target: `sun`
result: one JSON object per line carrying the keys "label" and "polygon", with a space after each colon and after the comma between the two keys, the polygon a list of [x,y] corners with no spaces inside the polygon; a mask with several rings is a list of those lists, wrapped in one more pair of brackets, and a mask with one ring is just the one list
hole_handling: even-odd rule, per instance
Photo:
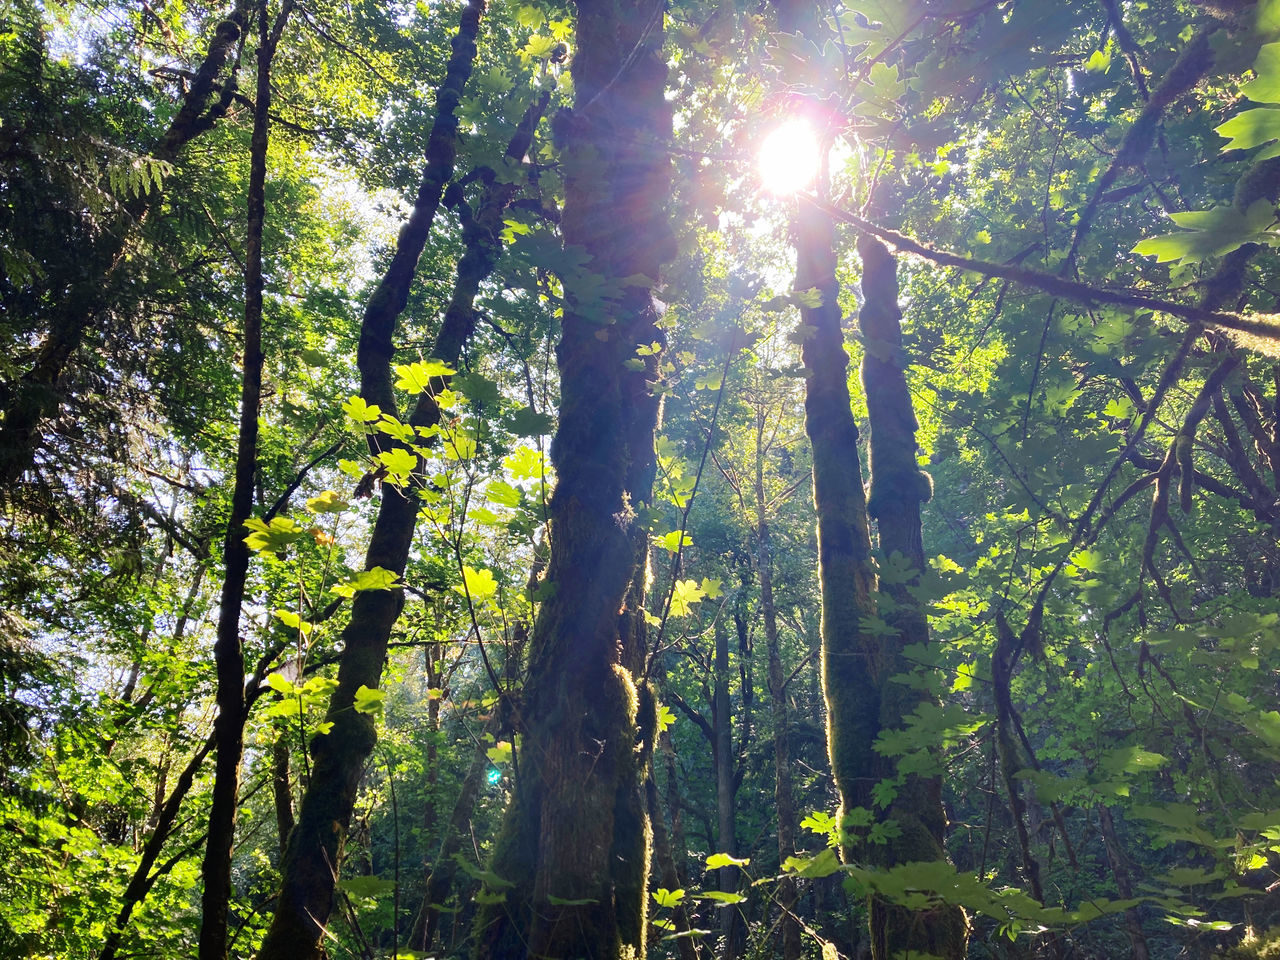
{"label": "sun", "polygon": [[821,160],[819,138],[811,124],[806,119],[796,118],[784,122],[772,130],[762,142],[758,156],[758,168],[763,188],[774,195],[790,195],[811,186],[818,174]]}

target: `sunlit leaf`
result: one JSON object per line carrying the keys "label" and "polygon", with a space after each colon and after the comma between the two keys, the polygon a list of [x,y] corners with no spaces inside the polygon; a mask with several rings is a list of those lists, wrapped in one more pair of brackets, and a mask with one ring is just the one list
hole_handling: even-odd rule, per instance
{"label": "sunlit leaf", "polygon": [[457,592],[469,597],[474,601],[482,601],[492,596],[497,592],[498,584],[491,570],[483,569],[478,570],[469,566],[464,566],[462,571],[464,583],[453,588]]}
{"label": "sunlit leaf", "polygon": [[379,714],[383,712],[386,695],[384,691],[370,688],[362,684],[357,690],[354,697],[353,708],[356,712],[370,715]]}

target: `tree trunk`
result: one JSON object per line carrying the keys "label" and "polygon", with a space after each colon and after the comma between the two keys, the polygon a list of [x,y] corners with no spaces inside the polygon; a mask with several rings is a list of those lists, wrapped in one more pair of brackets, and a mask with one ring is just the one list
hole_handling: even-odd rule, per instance
{"label": "tree trunk", "polygon": [[[651,764],[645,784],[645,800],[653,838],[653,859],[661,887],[672,891],[683,888],[673,854],[671,839],[661,807],[657,784]],[[671,917],[675,927],[675,932],[687,934],[691,927],[686,907],[682,901],[673,907]],[[675,942],[680,960],[698,960],[692,936],[685,935],[677,938]]]}
{"label": "tree trunk", "polygon": [[294,2],[285,0],[273,25],[269,20],[267,0],[260,0],[257,12],[258,40],[254,119],[250,148],[244,281],[245,291],[241,407],[231,508],[224,548],[225,571],[221,589],[214,655],[216,670],[215,768],[206,848],[202,866],[202,905],[198,960],[223,960],[227,955],[228,915],[231,896],[231,869],[246,711],[244,691],[245,663],[240,634],[240,622],[250,558],[245,523],[252,513],[255,484],[264,356],[262,342],[264,281],[263,272],[263,239],[271,96],[270,71],[275,52]]}
{"label": "tree trunk", "polygon": [[280,731],[272,745],[271,774],[273,801],[276,818],[279,848],[282,855],[286,848],[289,835],[292,831],[295,822],[290,771],[291,752],[289,731]]}
{"label": "tree trunk", "polygon": [[[875,581],[871,563],[871,548],[858,447],[858,430],[852,414],[847,381],[848,357],[844,347],[835,271],[834,229],[830,219],[816,207],[801,200],[797,220],[797,291],[818,290],[820,306],[801,308],[802,324],[809,329],[801,351],[806,370],[805,425],[812,449],[821,599],[822,685],[827,708],[828,744],[834,778],[842,801],[841,816],[853,807],[871,808],[871,788],[877,780],[878,758],[872,748],[879,729],[879,691],[874,678],[879,669],[874,641],[862,635],[861,618],[872,611]],[[841,853],[848,862],[855,857],[853,838],[847,835]]]}
{"label": "tree trunk", "polygon": [[188,762],[156,817],[155,825],[143,846],[139,861],[121,898],[121,904],[113,923],[107,933],[97,960],[115,960],[121,948],[123,936],[133,912],[149,892],[157,875],[151,872],[176,822],[182,803],[194,784],[196,775],[214,744],[214,736],[210,735]]}
{"label": "tree trunk", "polygon": [[[735,857],[738,853],[735,818],[736,808],[735,756],[733,750],[733,719],[729,686],[728,632],[723,617],[716,619],[714,631],[714,666],[712,711],[713,755],[716,778],[717,850]],[[721,936],[721,960],[734,960],[742,951],[741,920],[738,910],[731,906],[718,910]],[[731,865],[718,869],[717,885],[720,890],[729,893],[737,892],[739,868]]]}
{"label": "tree trunk", "polygon": [[[773,590],[771,552],[771,539],[764,486],[763,417],[757,423],[755,479],[757,570],[760,584],[761,610],[766,640],[768,664],[768,681],[773,729],[775,772],[775,808],[779,864],[795,854],[797,827],[790,757],[790,721]],[[777,896],[782,912],[781,925],[783,960],[799,960],[802,948],[799,925],[794,913],[797,895],[795,880],[789,876],[783,876],[778,883]]]}
{"label": "tree trunk", "polygon": [[645,383],[656,379],[657,356],[644,358],[642,370],[627,369],[639,345],[662,341],[650,288],[672,246],[661,205],[669,190],[666,148],[672,121],[664,96],[667,69],[662,54],[662,6],[580,0],[573,67],[576,107],[560,115],[565,177],[564,246],[588,252],[590,276],[570,274],[563,278],[567,302],[557,358],[561,379],[560,421],[551,452],[559,481],[550,501],[550,557],[547,578],[554,592],[541,605],[534,627],[524,704],[518,783],[492,860],[491,871],[511,885],[499,903],[483,906],[477,917],[475,956],[486,960],[518,956],[611,959],[644,954],[649,828],[640,791],[656,720],[650,690],[636,683],[623,652],[619,615],[644,561],[631,523],[650,491],[639,489],[638,468],[652,457],[658,408]]}
{"label": "tree trunk", "polygon": [[[1098,804],[1096,808],[1099,815],[1099,823],[1109,863],[1116,881],[1117,891],[1121,899],[1129,899],[1133,897],[1133,891],[1128,862],[1118,840],[1110,810],[1105,804]],[[1149,960],[1150,954],[1138,911],[1134,906],[1125,910],[1126,927],[1131,943],[1133,960]]]}
{"label": "tree trunk", "polygon": [[[329,733],[312,738],[312,771],[281,866],[282,878],[276,911],[258,956],[262,960],[318,960],[331,911],[341,853],[362,772],[376,741],[373,719],[353,709],[357,689],[378,687],[390,634],[404,604],[401,590],[362,590],[354,599],[348,624],[342,635],[343,655],[326,719],[333,723]],[[363,399],[393,416],[397,409],[390,370],[396,321],[406,305],[412,279],[445,187],[453,173],[458,123],[455,113],[476,55],[476,40],[485,0],[470,0],[461,15],[460,26],[437,98],[437,112],[428,142],[427,160],[413,211],[400,233],[394,257],[365,311],[357,357]],[[381,567],[403,576],[416,523],[418,500],[411,483],[403,489],[386,484],[366,555],[366,569]],[[460,263],[453,296],[431,354],[446,363],[455,363],[475,324],[472,303],[480,281],[492,266],[493,249]],[[425,427],[438,421],[440,412],[429,393],[421,394],[410,422]]]}
{"label": "tree trunk", "polygon": [[[408,945],[412,949],[425,952],[431,949],[438,931],[441,914],[452,888],[458,869],[454,857],[460,851],[462,838],[467,835],[467,829],[490,764],[488,756],[488,741],[482,737],[478,741],[448,822],[445,826],[437,854],[427,875],[422,904],[415,920]],[[485,732],[496,736],[501,725],[496,719],[498,711],[496,707],[493,717],[485,727]]]}
{"label": "tree trunk", "polygon": [[[916,465],[916,420],[904,372],[896,261],[880,241],[864,236],[857,243],[863,266],[863,305],[859,316],[865,351],[861,372],[869,414],[871,487],[867,513],[877,521],[879,542],[886,564],[904,563],[904,570],[881,582],[883,618],[897,633],[885,640],[889,647],[881,658],[879,728],[895,730],[930,696],[914,685],[895,682],[893,676],[911,673],[912,665],[902,652],[929,644],[928,616],[911,589],[918,586],[925,567],[920,506],[932,496],[932,480]],[[967,946],[967,923],[961,908],[946,905],[915,912],[874,898],[871,904],[872,956],[878,960],[906,951],[926,953],[950,960],[963,960]],[[941,776],[908,775],[886,813],[901,828],[901,836],[884,849],[886,866],[909,862],[945,860],[946,819],[941,799]],[[895,776],[894,764],[881,760],[882,776]]]}

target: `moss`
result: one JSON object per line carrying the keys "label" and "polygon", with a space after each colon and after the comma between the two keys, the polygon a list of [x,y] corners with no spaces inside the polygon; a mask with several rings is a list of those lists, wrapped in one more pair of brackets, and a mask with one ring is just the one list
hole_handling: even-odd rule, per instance
{"label": "moss", "polygon": [[1241,941],[1214,954],[1218,960],[1280,960],[1280,927],[1273,927],[1260,934],[1249,929]]}
{"label": "moss", "polygon": [[635,748],[619,769],[614,815],[614,841],[611,864],[619,936],[624,952],[633,950],[638,955],[644,955],[647,923],[647,887],[652,848],[652,834],[642,790],[652,756],[657,722],[656,703],[651,687],[647,684],[636,687],[627,671],[618,666],[614,670],[632,695],[631,729],[635,731]]}
{"label": "moss", "polygon": [[[869,346],[863,359],[862,374],[870,423],[871,492],[866,510],[877,519],[882,552],[905,559],[912,572],[907,581],[881,584],[881,591],[894,602],[884,616],[895,632],[881,641],[883,666],[876,676],[878,699],[876,729],[898,729],[927,695],[914,686],[896,682],[894,677],[913,670],[901,653],[905,647],[929,643],[928,618],[911,591],[924,567],[920,507],[932,497],[932,479],[917,466],[915,437],[918,426],[904,370],[896,259],[878,239],[861,237],[858,246],[863,265],[863,306],[858,317],[862,333]],[[944,904],[925,910],[914,910],[873,898],[869,909],[872,960],[883,960],[906,952],[962,960],[967,950],[968,922],[962,909]],[[945,860],[945,822],[939,777],[908,776],[883,816],[897,824],[901,832],[892,845],[871,847],[870,856],[880,866]],[[867,768],[872,779],[897,777],[896,763],[876,754]]]}

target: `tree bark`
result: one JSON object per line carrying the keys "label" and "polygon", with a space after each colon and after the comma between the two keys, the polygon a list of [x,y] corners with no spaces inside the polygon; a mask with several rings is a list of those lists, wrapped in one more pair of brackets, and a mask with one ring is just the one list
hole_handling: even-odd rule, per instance
{"label": "tree bark", "polygon": [[198,960],[223,960],[227,954],[228,916],[231,893],[231,867],[246,713],[244,691],[245,663],[240,634],[240,622],[250,558],[245,525],[253,510],[264,358],[262,340],[264,287],[262,242],[265,219],[265,198],[271,98],[271,64],[294,2],[285,0],[273,25],[269,19],[266,0],[260,0],[257,11],[258,41],[255,107],[250,149],[244,282],[245,292],[241,405],[231,509],[224,546],[225,571],[221,589],[214,653],[218,713],[214,723],[215,765],[207,843],[202,866],[202,906]]}
{"label": "tree bark", "polygon": [[[756,563],[760,586],[761,610],[766,640],[768,664],[768,681],[773,729],[775,772],[775,809],[779,864],[795,854],[797,827],[790,753],[790,720],[773,589],[770,530],[764,486],[763,416],[757,420],[754,492],[756,511]],[[777,898],[782,911],[781,924],[783,960],[799,960],[802,949],[799,924],[794,912],[797,897],[796,884],[791,876],[783,876],[778,883]]]}
{"label": "tree bark", "polygon": [[475,956],[487,960],[521,956],[617,958],[644,954],[649,827],[640,790],[656,723],[653,698],[627,667],[618,616],[644,562],[633,517],[650,494],[636,475],[652,455],[658,408],[645,383],[656,379],[657,356],[644,358],[642,370],[627,369],[639,346],[662,341],[650,288],[672,246],[661,205],[669,190],[666,146],[672,123],[664,95],[667,68],[661,52],[663,6],[650,2],[580,0],[573,67],[576,107],[557,118],[564,147],[565,201],[562,222],[565,247],[587,252],[590,275],[571,273],[563,278],[567,301],[557,359],[561,380],[560,420],[551,453],[559,480],[550,502],[550,597],[543,601],[535,622],[525,694],[518,780],[490,869],[510,885],[500,903],[483,906],[477,917]]}
{"label": "tree bark", "polygon": [[[828,744],[834,778],[842,801],[841,816],[853,807],[871,808],[871,788],[876,781],[877,757],[872,748],[878,732],[880,694],[874,676],[879,667],[873,640],[863,636],[861,620],[873,610],[874,576],[862,473],[858,453],[858,430],[852,413],[847,381],[848,356],[844,347],[835,271],[834,230],[830,217],[802,199],[797,218],[797,291],[816,289],[821,299],[819,306],[801,308],[801,318],[807,334],[801,351],[806,370],[805,427],[812,447],[815,507],[817,513],[820,591],[821,595],[822,685],[827,708]],[[846,860],[854,859],[853,838],[847,836],[841,852]]]}
{"label": "tree bark", "polygon": [[[363,768],[377,740],[372,718],[352,709],[358,688],[379,686],[389,636],[404,604],[401,590],[367,590],[356,594],[343,636],[343,655],[326,719],[333,724],[328,734],[312,738],[313,767],[281,865],[282,881],[275,914],[258,956],[262,960],[318,960],[332,907],[342,849]],[[365,309],[357,358],[363,399],[394,416],[397,409],[390,370],[396,321],[406,305],[413,276],[455,162],[458,120],[455,113],[473,65],[484,0],[468,0],[437,97],[437,111],[428,142],[426,164],[412,213],[401,231],[391,263]],[[366,569],[381,567],[401,576],[405,570],[419,506],[411,483],[402,490],[386,484],[366,555]],[[473,297],[483,275],[474,264],[466,275],[460,262],[454,294],[437,336],[433,356],[447,363],[456,361],[474,326]],[[422,394],[410,420],[416,427],[438,422],[440,412],[429,393]]]}
{"label": "tree bark", "polygon": [[281,731],[277,736],[272,746],[271,765],[271,776],[274,810],[275,810],[279,848],[282,855],[286,848],[289,835],[292,831],[295,820],[293,804],[290,768],[291,752],[289,731]]}
{"label": "tree bark", "polygon": [[[511,731],[512,703],[500,690],[500,696],[484,727],[484,734],[476,742],[476,747],[448,821],[444,826],[436,856],[427,873],[423,899],[410,936],[409,947],[423,952],[431,950],[437,936],[445,902],[449,895],[458,869],[455,857],[459,852],[489,767],[488,744]],[[517,683],[528,638],[529,625],[526,620],[516,624],[503,668],[505,679],[512,689]],[[543,563],[540,558],[535,560],[527,588],[531,591],[536,587]]]}
{"label": "tree bark", "polygon": [[[739,854],[736,831],[736,788],[733,743],[733,720],[729,684],[730,671],[727,628],[722,616],[716,620],[714,630],[714,664],[712,709],[713,755],[716,779],[717,850],[735,857]],[[721,939],[721,960],[734,960],[742,951],[741,920],[738,911],[731,906],[718,910]],[[731,864],[718,870],[717,884],[720,890],[729,893],[737,892],[739,868]]]}
{"label": "tree bark", "polygon": [[[886,640],[880,679],[880,729],[897,729],[931,695],[913,685],[895,682],[893,676],[912,673],[912,665],[903,651],[929,645],[928,618],[914,592],[925,569],[920,506],[932,496],[932,480],[916,465],[916,420],[904,371],[896,261],[882,242],[863,235],[857,245],[862,261],[863,304],[859,317],[865,347],[862,376],[869,416],[871,487],[867,513],[877,521],[880,547],[886,562],[905,561],[905,574],[880,581],[884,620],[897,632]],[[872,957],[878,960],[903,952],[926,953],[950,960],[963,960],[967,946],[967,922],[960,907],[943,905],[915,912],[874,897],[871,904]],[[902,834],[884,850],[886,864],[945,860],[946,821],[941,796],[941,776],[908,775],[886,813],[898,824]],[[895,776],[894,763],[881,759],[882,775]]]}

